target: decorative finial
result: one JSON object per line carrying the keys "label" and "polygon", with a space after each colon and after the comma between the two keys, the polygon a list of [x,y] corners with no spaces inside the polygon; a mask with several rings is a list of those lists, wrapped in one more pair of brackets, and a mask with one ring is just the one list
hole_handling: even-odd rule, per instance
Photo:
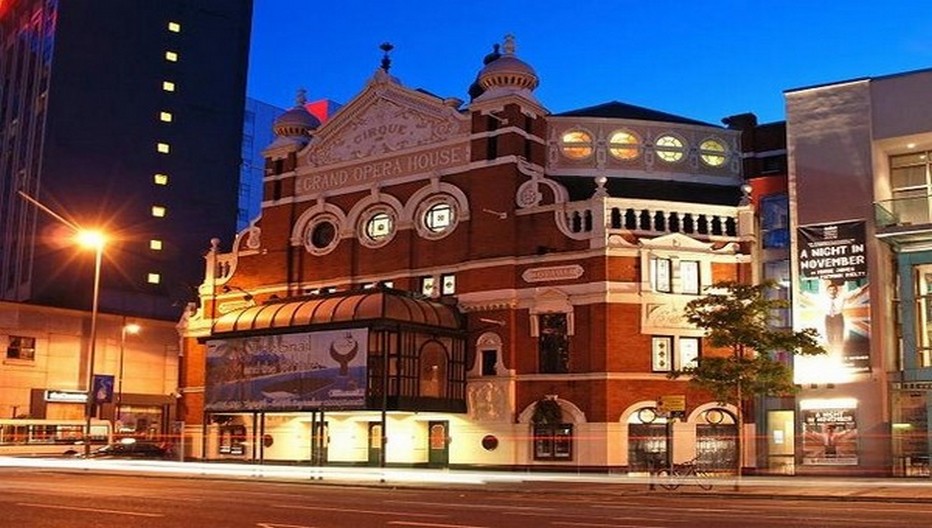
{"label": "decorative finial", "polygon": [[307,100],[306,96],[307,90],[303,88],[299,88],[296,95],[295,102],[297,107],[303,106]]}
{"label": "decorative finial", "polygon": [[515,38],[513,34],[507,34],[504,38],[503,52],[507,55],[513,55],[516,50],[515,42]]}
{"label": "decorative finial", "polygon": [[380,48],[384,53],[383,57],[381,61],[381,68],[387,73],[391,64],[391,60],[389,56],[389,52],[393,50],[394,46],[389,42],[385,42],[380,45]]}

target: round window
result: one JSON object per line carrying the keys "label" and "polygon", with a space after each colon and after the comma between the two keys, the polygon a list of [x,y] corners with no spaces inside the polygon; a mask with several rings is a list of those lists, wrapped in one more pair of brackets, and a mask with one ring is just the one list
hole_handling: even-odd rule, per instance
{"label": "round window", "polygon": [[566,132],[562,137],[562,151],[565,156],[572,159],[583,159],[589,157],[592,153],[592,137],[587,133],[580,130]]}
{"label": "round window", "polygon": [[640,153],[640,139],[634,134],[627,131],[617,131],[610,136],[609,143],[609,151],[612,156],[620,160],[632,160],[638,158]]}
{"label": "round window", "polygon": [[336,228],[333,223],[326,221],[322,221],[313,227],[310,234],[310,242],[312,246],[317,249],[325,249],[332,244],[336,236]]}
{"label": "round window", "polygon": [[483,448],[488,451],[494,450],[499,446],[499,441],[496,436],[492,435],[487,435],[482,438],[481,444]]}
{"label": "round window", "polygon": [[454,212],[452,207],[449,203],[443,202],[432,204],[426,211],[424,217],[424,224],[427,229],[434,233],[441,233],[451,228],[454,222]]}
{"label": "round window", "polygon": [[676,137],[671,135],[665,135],[658,138],[655,142],[655,150],[658,157],[663,161],[672,163],[680,161],[684,156],[685,150],[683,141]]}
{"label": "round window", "polygon": [[714,167],[722,166],[726,160],[726,148],[724,144],[715,139],[708,139],[700,144],[700,157],[705,164]]}

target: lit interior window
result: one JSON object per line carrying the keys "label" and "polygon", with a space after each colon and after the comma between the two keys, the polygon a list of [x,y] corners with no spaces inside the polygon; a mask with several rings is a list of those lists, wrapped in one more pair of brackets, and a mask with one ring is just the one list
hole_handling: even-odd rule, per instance
{"label": "lit interior window", "polygon": [[170,62],[177,62],[178,60],[178,55],[176,52],[172,51],[166,51],[165,54],[165,59]]}
{"label": "lit interior window", "polygon": [[181,24],[173,21],[168,23],[168,31],[176,33],[180,33],[181,29]]}
{"label": "lit interior window", "polygon": [[158,284],[162,281],[161,280],[160,274],[156,273],[148,273],[147,278],[147,282],[150,284]]}
{"label": "lit interior window", "polygon": [[153,180],[155,185],[163,185],[163,186],[168,184],[168,175],[159,173],[155,174],[154,173]]}
{"label": "lit interior window", "polygon": [[684,156],[685,151],[683,142],[677,137],[670,135],[665,135],[658,138],[655,142],[655,150],[658,157],[662,160],[668,162],[679,162]]}
{"label": "lit interior window", "polygon": [[438,203],[433,205],[426,211],[424,221],[426,227],[431,231],[437,233],[443,232],[451,227],[453,222],[453,210],[449,203]]}
{"label": "lit interior window", "polygon": [[152,239],[151,241],[150,239],[149,245],[150,249],[156,251],[161,251],[163,248],[163,244],[161,240],[156,239]]}
{"label": "lit interior window", "polygon": [[151,211],[152,216],[161,218],[166,216],[166,208],[163,206],[159,206],[155,205],[157,206],[152,206]]}
{"label": "lit interior window", "polygon": [[176,87],[175,88],[175,83],[170,81],[163,81],[162,86],[163,91],[172,92],[174,92]]}
{"label": "lit interior window", "polygon": [[640,153],[640,140],[635,134],[625,131],[617,131],[610,136],[609,143],[609,151],[612,156],[621,160],[632,160],[637,158]]}
{"label": "lit interior window", "polygon": [[716,167],[721,166],[726,162],[726,149],[724,144],[717,140],[713,139],[708,139],[700,144],[700,156],[703,162],[710,166]]}
{"label": "lit interior window", "polygon": [[159,153],[168,154],[170,151],[170,146],[166,143],[159,142],[157,145],[157,150]]}
{"label": "lit interior window", "polygon": [[160,114],[160,120],[163,122],[172,122],[173,120],[173,115],[171,112],[161,111]]}
{"label": "lit interior window", "polygon": [[428,296],[433,296],[434,290],[436,286],[436,282],[434,277],[429,276],[427,277],[422,277],[421,282],[421,294]]}
{"label": "lit interior window", "polygon": [[366,235],[372,240],[381,240],[387,237],[392,233],[393,225],[392,219],[387,213],[381,212],[372,216],[366,224]]}
{"label": "lit interior window", "polygon": [[572,159],[583,159],[589,157],[592,152],[592,139],[590,135],[583,131],[576,130],[565,133],[562,137],[562,151],[565,156]]}

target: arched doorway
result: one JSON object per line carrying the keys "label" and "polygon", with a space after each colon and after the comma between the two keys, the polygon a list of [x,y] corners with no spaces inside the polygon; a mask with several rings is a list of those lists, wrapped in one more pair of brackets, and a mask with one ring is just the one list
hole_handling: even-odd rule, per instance
{"label": "arched doorway", "polygon": [[628,472],[645,472],[653,468],[667,466],[669,462],[670,451],[670,439],[668,419],[660,415],[656,407],[643,407],[629,414],[628,422]]}
{"label": "arched doorway", "polygon": [[735,467],[737,456],[737,426],[735,416],[728,410],[721,408],[711,408],[699,414],[697,418],[696,429],[696,453],[700,464],[706,469],[731,471]]}

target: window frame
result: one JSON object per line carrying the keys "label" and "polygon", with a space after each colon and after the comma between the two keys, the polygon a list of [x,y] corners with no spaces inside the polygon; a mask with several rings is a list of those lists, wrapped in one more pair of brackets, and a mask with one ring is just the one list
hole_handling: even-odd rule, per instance
{"label": "window frame", "polygon": [[[655,154],[659,159],[665,163],[674,164],[682,162],[685,159],[688,146],[685,140],[677,135],[670,133],[666,133],[654,139],[653,146]],[[666,144],[668,140],[676,145]]]}
{"label": "window frame", "polygon": [[532,435],[533,455],[534,461],[572,461],[574,456],[574,427],[572,423],[561,423],[559,424],[532,424]]}
{"label": "window frame", "polygon": [[[652,291],[662,293],[672,293],[672,258],[652,256],[650,260],[650,283]],[[661,272],[665,270],[665,275]]]}
{"label": "window frame", "polygon": [[[641,157],[642,147],[642,140],[640,136],[631,130],[625,129],[618,129],[609,134],[608,143],[608,150],[610,155],[618,161],[629,162],[636,160]],[[615,141],[620,136],[625,136],[634,140],[633,143]],[[622,154],[625,150],[633,153],[627,156]]]}
{"label": "window frame", "polygon": [[[699,295],[702,291],[701,268],[701,263],[697,260],[680,260],[678,264],[679,268],[680,288],[680,292],[684,294],[695,295]],[[694,267],[694,273],[689,276],[683,271],[689,267]]]}
{"label": "window frame", "polygon": [[[709,137],[700,142],[699,147],[699,157],[703,164],[712,168],[719,168],[724,167],[727,163],[729,155],[729,150],[725,142],[715,137]],[[707,148],[709,144],[713,144],[722,149],[720,150]],[[716,164],[712,159],[719,160]]]}
{"label": "window frame", "polygon": [[16,335],[8,335],[6,355],[5,358],[9,360],[34,362],[36,349],[36,337]]}
{"label": "window frame", "polygon": [[[574,128],[564,131],[560,136],[560,151],[562,155],[568,159],[576,161],[584,160],[590,158],[594,152],[594,138],[593,134],[585,130],[578,128]],[[581,139],[583,137],[587,138],[585,140]],[[579,137],[577,139],[574,135]]]}

